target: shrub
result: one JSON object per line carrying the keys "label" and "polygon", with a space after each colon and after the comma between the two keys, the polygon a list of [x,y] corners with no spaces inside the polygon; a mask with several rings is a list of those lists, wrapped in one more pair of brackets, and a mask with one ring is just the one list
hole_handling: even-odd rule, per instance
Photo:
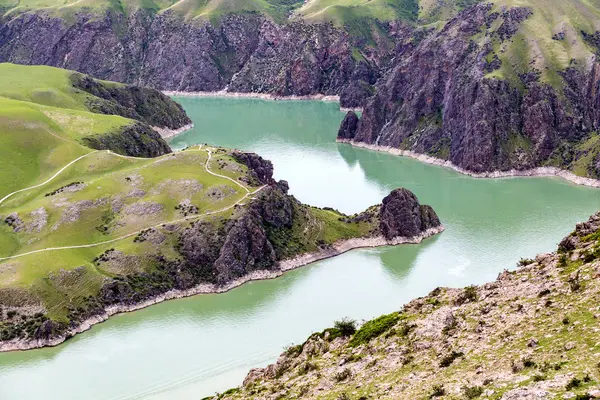
{"label": "shrub", "polygon": [[535,262],[535,260],[526,258],[522,258],[518,261],[517,265],[520,267],[526,266],[531,264]]}
{"label": "shrub", "polygon": [[473,386],[471,387],[463,387],[463,391],[467,399],[472,399],[480,397],[482,395],[484,390],[481,386]]}
{"label": "shrub", "polygon": [[430,400],[432,398],[439,397],[445,395],[445,388],[442,386],[444,385],[434,385],[432,388],[432,392],[429,396]]}
{"label": "shrub", "polygon": [[350,342],[350,346],[355,347],[368,342],[372,339],[381,335],[393,327],[400,319],[400,313],[393,313],[392,314],[384,315],[365,323],[354,335]]}
{"label": "shrub", "polygon": [[579,387],[581,384],[582,383],[580,379],[576,377],[574,377],[566,384],[565,388],[566,390],[570,390]]}
{"label": "shrub", "polygon": [[532,377],[533,380],[535,382],[545,381],[548,378],[544,375],[540,374],[537,374]]}
{"label": "shrub", "polygon": [[301,345],[297,345],[293,346],[289,346],[284,349],[285,354],[290,357],[296,357],[301,354],[303,350],[303,346]]}
{"label": "shrub", "polygon": [[477,300],[477,290],[476,286],[472,285],[467,287],[466,287],[456,300],[456,305],[461,305],[468,302],[476,302]]}
{"label": "shrub", "polygon": [[452,352],[443,357],[441,361],[440,362],[440,367],[444,368],[450,366],[455,360],[456,359],[464,355],[462,352],[458,352],[453,350]]}
{"label": "shrub", "polygon": [[334,322],[334,329],[338,329],[341,335],[341,336],[346,337],[353,335],[356,331],[356,321],[348,318],[343,318],[342,320],[338,320]]}
{"label": "shrub", "polygon": [[336,382],[340,382],[345,380],[349,378],[352,374],[351,370],[348,368],[346,368],[341,371],[335,374],[334,377],[334,378]]}

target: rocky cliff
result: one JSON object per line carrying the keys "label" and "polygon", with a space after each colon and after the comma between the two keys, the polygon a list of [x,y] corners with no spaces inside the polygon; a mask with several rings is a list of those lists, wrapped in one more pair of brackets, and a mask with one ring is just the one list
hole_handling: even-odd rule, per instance
{"label": "rocky cliff", "polygon": [[[497,7],[490,3],[477,4],[446,23],[442,29],[426,37],[416,47],[406,48],[402,57],[397,57],[392,68],[377,82],[375,95],[367,100],[360,122],[353,113],[347,116],[340,129],[339,138],[378,146],[397,148],[448,160],[460,168],[477,173],[493,171],[523,170],[541,166],[552,166],[571,170],[581,176],[600,178],[600,141],[597,133],[600,98],[598,93],[600,64],[591,31],[567,25],[545,27],[539,23],[545,11],[536,1],[529,1],[531,7]],[[580,49],[566,64],[556,59],[556,54],[565,52],[566,40]],[[555,52],[553,56],[545,54],[547,48]],[[538,29],[534,37],[529,30]]]}
{"label": "rocky cliff", "polygon": [[141,9],[130,14],[108,11],[100,16],[82,11],[68,18],[43,11],[7,14],[0,19],[0,60],[24,64],[45,64],[75,70],[98,78],[173,91],[217,91],[226,89],[230,91],[268,93],[279,95],[308,95],[320,93],[331,95],[342,95],[344,105],[354,106],[361,102],[368,93],[365,88],[374,83],[378,76],[378,63],[386,58],[389,50],[371,51],[368,57],[361,56],[357,46],[361,45],[342,29],[335,28],[328,24],[308,24],[300,21],[282,25],[261,14],[229,14],[217,23],[203,20],[188,21],[168,11],[157,14],[149,10]]}
{"label": "rocky cliff", "polygon": [[516,271],[503,271],[494,282],[462,289],[437,288],[425,297],[413,300],[398,311],[366,322],[359,327],[354,321],[346,319],[336,322],[334,327],[312,335],[303,343],[286,349],[275,364],[250,371],[241,387],[232,389],[214,398],[221,399],[270,399],[295,398],[318,399],[473,399],[478,398],[507,400],[528,399],[592,399],[600,397],[600,373],[597,366],[599,313],[597,300],[600,293],[600,212],[578,226],[575,231],[562,241],[557,252],[521,260]]}

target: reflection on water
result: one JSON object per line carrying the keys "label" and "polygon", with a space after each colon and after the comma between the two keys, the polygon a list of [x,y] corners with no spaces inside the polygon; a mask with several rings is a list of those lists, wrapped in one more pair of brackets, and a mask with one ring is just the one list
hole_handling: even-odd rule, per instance
{"label": "reflection on water", "polygon": [[200,296],[167,302],[137,312],[115,317],[59,347],[19,353],[0,354],[0,399],[44,398],[53,399],[198,398],[239,384],[249,369],[273,361],[287,344],[303,341],[311,332],[330,326],[334,320],[346,316],[361,319],[396,310],[412,298],[424,295],[437,286],[459,286],[491,280],[505,268],[512,268],[520,257],[530,257],[539,252],[548,251],[581,220],[600,208],[600,192],[554,179],[473,179],[442,168],[427,165],[411,160],[334,143],[335,134],[343,115],[336,104],[315,102],[274,102],[245,99],[183,99],[182,103],[196,124],[194,130],[173,139],[174,149],[205,142],[255,151],[274,162],[276,178],[288,180],[293,194],[301,201],[319,206],[331,206],[348,213],[356,212],[378,202],[393,188],[403,186],[413,191],[422,202],[433,206],[447,228],[445,232],[420,244],[355,251],[290,272],[277,280],[250,283],[225,294]]}

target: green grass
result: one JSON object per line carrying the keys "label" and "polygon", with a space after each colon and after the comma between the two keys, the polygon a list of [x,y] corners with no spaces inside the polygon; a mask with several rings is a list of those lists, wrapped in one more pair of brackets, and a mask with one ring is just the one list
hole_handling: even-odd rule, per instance
{"label": "green grass", "polygon": [[86,104],[92,96],[73,87],[70,81],[73,72],[45,66],[21,66],[3,63],[0,68],[0,159],[11,161],[3,163],[0,169],[0,198],[18,189],[40,183],[54,174],[57,170],[78,157],[91,151],[82,144],[86,137],[116,132],[135,121],[117,116],[96,114],[88,111]]}
{"label": "green grass", "polygon": [[[566,2],[551,0],[494,0],[494,11],[500,11],[502,7],[510,7],[519,6],[532,8],[533,14],[523,22],[518,32],[511,40],[495,46],[495,52],[502,62],[502,67],[487,76],[509,80],[519,86],[518,74],[527,72],[533,68],[541,73],[541,82],[547,82],[559,90],[563,82],[557,72],[566,68],[574,62],[582,68],[589,67],[589,56],[595,51],[582,39],[581,30],[591,34],[596,31],[596,22],[600,17],[600,2],[596,1],[576,0]],[[561,31],[565,33],[565,40],[553,40],[553,35]]]}

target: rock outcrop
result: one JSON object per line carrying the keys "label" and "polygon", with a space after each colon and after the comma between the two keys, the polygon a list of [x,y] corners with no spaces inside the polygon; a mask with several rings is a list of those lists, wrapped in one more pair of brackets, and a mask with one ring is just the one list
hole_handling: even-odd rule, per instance
{"label": "rock outcrop", "polygon": [[161,136],[148,125],[140,122],[123,127],[118,131],[111,133],[85,137],[83,141],[88,147],[99,150],[110,150],[116,153],[129,156],[149,158],[171,153],[171,149]]}
{"label": "rock outcrop", "polygon": [[162,93],[157,90],[129,85],[106,84],[85,75],[73,74],[71,80],[74,87],[95,96],[89,100],[87,105],[90,111],[101,114],[118,115],[143,122],[150,126],[175,130],[191,124],[192,122],[181,106]]}
{"label": "rock outcrop", "polygon": [[440,221],[436,214],[430,206],[420,205],[418,199],[413,193],[406,189],[402,188],[393,191],[383,199],[379,217],[381,231],[385,238],[390,240],[396,237],[414,237],[429,229],[437,227],[441,225]]}

